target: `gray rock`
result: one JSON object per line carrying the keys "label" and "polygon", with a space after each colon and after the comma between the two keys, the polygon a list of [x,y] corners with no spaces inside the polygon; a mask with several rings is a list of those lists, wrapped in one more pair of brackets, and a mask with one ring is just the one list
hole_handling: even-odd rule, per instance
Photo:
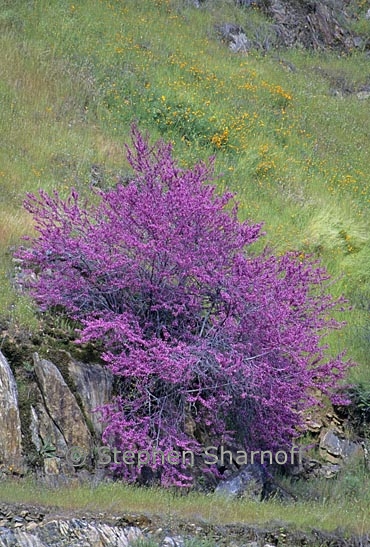
{"label": "gray rock", "polygon": [[78,447],[87,453],[91,455],[92,445],[92,438],[81,410],[73,394],[66,383],[57,367],[51,362],[45,359],[40,359],[38,354],[34,353],[34,366],[37,379],[47,413],[56,427],[60,432],[68,448]]}
{"label": "gray rock", "polygon": [[184,543],[184,539],[180,536],[166,536],[161,543],[162,547],[183,547],[185,542]]}
{"label": "gray rock", "polygon": [[139,529],[134,527],[122,528],[94,522],[88,522],[78,519],[72,519],[67,521],[63,520],[54,520],[37,526],[32,530],[25,531],[17,529],[13,529],[4,531],[0,531],[0,547],[107,547],[111,546],[120,547],[128,547],[132,544],[143,538],[143,534]]}
{"label": "gray rock", "polygon": [[344,0],[338,0],[331,2],[293,2],[289,0],[270,0],[266,2],[261,2],[261,8],[267,15],[273,19],[275,31],[278,38],[277,46],[289,47],[299,45],[309,49],[336,48],[348,50],[354,47],[353,35],[350,29],[350,18],[346,11]]}
{"label": "gray rock", "polygon": [[0,464],[4,465],[11,471],[21,473],[24,471],[24,462],[22,454],[22,441],[20,417],[18,407],[18,394],[15,379],[8,363],[4,355],[0,352],[0,453]]}
{"label": "gray rock", "polygon": [[239,33],[232,37],[232,40],[230,40],[229,47],[232,51],[236,53],[241,52],[248,52],[251,48],[252,47],[252,43],[247,37],[244,33]]}
{"label": "gray rock", "polygon": [[[65,454],[67,448],[67,444],[61,432],[48,413],[44,405],[39,403],[34,406],[31,406],[31,419],[30,424],[32,441],[39,453],[43,456],[53,455],[61,457]],[[41,391],[40,393],[40,401],[41,399]],[[52,453],[47,453],[51,450]]]}
{"label": "gray rock", "polygon": [[318,476],[328,479],[335,477],[339,472],[341,470],[341,466],[337,464],[331,464],[330,463],[322,465],[318,472]]}
{"label": "gray rock", "polygon": [[362,446],[347,439],[342,439],[338,436],[338,432],[333,429],[323,430],[320,440],[319,448],[321,457],[327,462],[336,464],[342,460],[347,460],[357,453],[358,454],[363,452]]}
{"label": "gray rock", "polygon": [[364,42],[363,38],[359,36],[355,36],[354,38],[353,36],[353,43],[354,47],[359,48],[363,48],[364,46]]}
{"label": "gray rock", "polygon": [[260,501],[262,497],[265,482],[265,478],[263,468],[257,464],[246,464],[237,474],[222,482],[216,487],[215,492],[217,494],[229,497],[242,497]]}
{"label": "gray rock", "polygon": [[369,99],[370,97],[370,91],[358,91],[356,95],[358,99],[363,100]]}
{"label": "gray rock", "polygon": [[231,50],[234,52],[246,52],[250,50],[253,44],[247,37],[243,28],[238,25],[231,23],[225,23],[217,26],[216,28],[222,40],[226,42]]}
{"label": "gray rock", "polygon": [[83,405],[84,411],[86,415],[90,420],[98,437],[100,437],[104,429],[104,425],[100,418],[100,414],[94,410],[111,401],[113,382],[113,375],[107,368],[97,364],[90,364],[82,363],[70,358],[68,365],[68,371],[75,384]]}

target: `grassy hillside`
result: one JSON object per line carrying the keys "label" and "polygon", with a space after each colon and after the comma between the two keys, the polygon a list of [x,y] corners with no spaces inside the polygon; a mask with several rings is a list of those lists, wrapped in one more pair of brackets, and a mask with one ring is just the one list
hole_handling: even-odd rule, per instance
{"label": "grassy hillside", "polygon": [[[370,99],[360,99],[354,92],[370,81],[369,59],[364,51],[345,56],[334,52],[310,53],[300,50],[234,54],[216,37],[215,24],[232,21],[250,29],[266,22],[258,10],[237,8],[232,0],[207,1],[198,9],[185,0],[84,0],[74,3],[62,0],[0,1],[0,128],[2,145],[0,152],[0,244],[1,260],[0,283],[0,314],[32,331],[38,322],[28,298],[15,294],[12,285],[12,264],[9,249],[19,243],[21,235],[32,232],[32,221],[21,207],[26,192],[54,188],[65,194],[72,186],[88,195],[92,181],[106,188],[129,173],[123,152],[133,120],[153,135],[173,142],[176,155],[185,166],[215,153],[218,187],[234,189],[241,204],[241,217],[265,222],[265,242],[279,252],[295,249],[320,256],[337,282],[332,287],[334,295],[344,293],[352,304],[345,332],[329,337],[332,352],[345,348],[360,365],[351,372],[352,380],[370,385],[370,269],[370,204],[369,157]],[[370,23],[363,18],[360,30],[370,33]],[[365,2],[358,2],[359,11],[367,12]]]}

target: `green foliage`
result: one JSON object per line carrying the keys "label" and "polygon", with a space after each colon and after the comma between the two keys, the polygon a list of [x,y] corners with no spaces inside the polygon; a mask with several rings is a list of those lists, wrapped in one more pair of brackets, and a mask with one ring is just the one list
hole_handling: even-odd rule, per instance
{"label": "green foliage", "polygon": [[[189,539],[185,539],[184,543],[184,547],[215,547],[216,543],[210,539],[206,538],[193,538]],[[157,547],[161,544],[159,540],[156,540],[152,537],[148,536],[148,537],[141,538],[137,540],[132,543],[133,547]]]}
{"label": "green foliage", "polygon": [[365,459],[362,455],[354,458],[345,464],[336,476],[336,477],[328,479],[318,478],[316,479],[312,478],[308,481],[293,481],[290,479],[283,479],[283,484],[286,484],[290,491],[297,495],[299,500],[305,500],[313,502],[319,502],[330,505],[341,504],[345,499],[347,503],[352,503],[360,508],[362,503],[370,505],[370,476]]}
{"label": "green foliage", "polygon": [[45,459],[46,458],[50,458],[54,457],[56,452],[56,448],[51,442],[47,441],[45,441],[41,447],[39,452],[41,456]]}
{"label": "green foliage", "polygon": [[350,397],[352,401],[353,407],[353,418],[358,424],[358,426],[362,433],[370,439],[370,383],[364,384],[365,383],[360,383],[352,386],[350,393]]}
{"label": "green foliage", "polygon": [[201,146],[209,146],[212,141],[212,127],[211,122],[207,121],[204,111],[195,108],[189,104],[167,100],[165,94],[160,97],[151,99],[148,106],[148,116],[151,116],[154,122],[156,123],[161,134],[169,133],[173,135],[178,135],[185,142],[189,143],[196,142]]}
{"label": "green foliage", "polygon": [[360,386],[356,386],[355,391],[356,403],[364,417],[364,419],[370,419],[370,386],[365,387],[362,385],[358,385]]}
{"label": "green foliage", "polygon": [[201,538],[193,538],[185,540],[184,545],[184,547],[214,547],[217,545],[216,541],[215,541],[210,538],[203,538],[199,537]]}
{"label": "green foliage", "polygon": [[150,537],[146,537],[144,538],[140,538],[135,541],[134,541],[130,544],[134,547],[159,547],[160,543],[160,542]]}

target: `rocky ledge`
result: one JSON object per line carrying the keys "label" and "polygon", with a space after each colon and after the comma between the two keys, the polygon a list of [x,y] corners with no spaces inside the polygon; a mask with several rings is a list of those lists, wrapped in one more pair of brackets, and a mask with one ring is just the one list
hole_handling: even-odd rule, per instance
{"label": "rocky ledge", "polygon": [[330,547],[362,547],[370,544],[370,535],[349,537],[339,531],[330,533],[317,530],[299,531],[281,522],[275,522],[265,527],[244,524],[216,525],[202,521],[193,522],[170,519],[156,515],[112,514],[76,511],[72,514],[52,508],[0,503],[0,547],[122,547],[151,545],[161,547],[183,547],[187,545],[210,545],[240,547],[274,547],[278,546],[293,547]]}

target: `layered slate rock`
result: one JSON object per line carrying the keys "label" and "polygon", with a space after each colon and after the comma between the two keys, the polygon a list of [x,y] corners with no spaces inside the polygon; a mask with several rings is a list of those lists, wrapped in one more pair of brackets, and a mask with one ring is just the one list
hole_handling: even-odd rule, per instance
{"label": "layered slate rock", "polygon": [[88,453],[91,453],[92,443],[92,437],[87,425],[84,417],[75,397],[71,391],[57,367],[50,361],[41,359],[36,352],[33,357],[34,359],[34,365],[38,386],[41,392],[46,412],[52,421],[57,431],[59,431],[68,448],[75,447],[79,447]]}
{"label": "layered slate rock", "polygon": [[24,470],[24,462],[22,454],[22,446],[21,425],[18,407],[18,395],[16,383],[14,376],[4,355],[0,351],[0,465],[4,466],[13,472],[22,473]]}
{"label": "layered slate rock", "polygon": [[[267,16],[269,21],[263,24],[249,24],[246,17],[246,33],[236,25],[227,24],[222,26],[234,27],[233,33],[221,37],[229,46],[233,52],[246,52],[253,48],[267,50],[279,48],[302,47],[309,49],[322,50],[327,48],[350,52],[354,49],[368,49],[367,36],[363,33],[355,35],[352,26],[354,15],[350,12],[348,0],[334,0],[328,1],[305,0],[235,0],[236,4],[243,8],[259,7]],[[369,11],[364,17],[369,18]]]}
{"label": "layered slate rock", "polygon": [[350,29],[350,17],[346,10],[346,1],[340,0],[335,2],[305,1],[298,2],[289,0],[266,0],[260,5],[266,14],[273,19],[274,23],[273,27],[277,36],[277,45],[288,47],[299,45],[309,49],[336,48],[346,50],[356,47],[355,39]]}
{"label": "layered slate rock", "polygon": [[132,527],[122,528],[96,522],[88,522],[78,519],[71,519],[69,520],[53,520],[44,524],[29,526],[27,530],[13,529],[8,529],[0,530],[0,547],[64,547],[67,545],[70,547],[107,547],[111,546],[122,547],[128,547],[136,543],[143,538],[143,534],[138,528]]}
{"label": "layered slate rock", "polygon": [[88,364],[80,362],[70,358],[68,365],[68,371],[76,386],[77,391],[79,395],[86,415],[91,422],[95,433],[100,438],[105,426],[102,422],[100,413],[95,411],[98,408],[110,402],[111,402],[113,385],[113,375],[108,369],[98,364]]}
{"label": "layered slate rock", "polygon": [[[63,457],[67,449],[67,444],[63,435],[48,413],[45,407],[42,403],[40,403],[30,407],[31,416],[30,422],[31,432],[31,439],[38,452],[41,453],[48,450],[48,447],[53,448],[56,456]],[[40,401],[42,396],[40,391]]]}
{"label": "layered slate rock", "polygon": [[363,448],[358,444],[346,438],[340,438],[340,435],[338,431],[331,429],[323,431],[321,435],[319,449],[320,447],[320,454],[322,458],[331,463],[336,464],[342,460],[347,460],[356,455],[363,456]]}

